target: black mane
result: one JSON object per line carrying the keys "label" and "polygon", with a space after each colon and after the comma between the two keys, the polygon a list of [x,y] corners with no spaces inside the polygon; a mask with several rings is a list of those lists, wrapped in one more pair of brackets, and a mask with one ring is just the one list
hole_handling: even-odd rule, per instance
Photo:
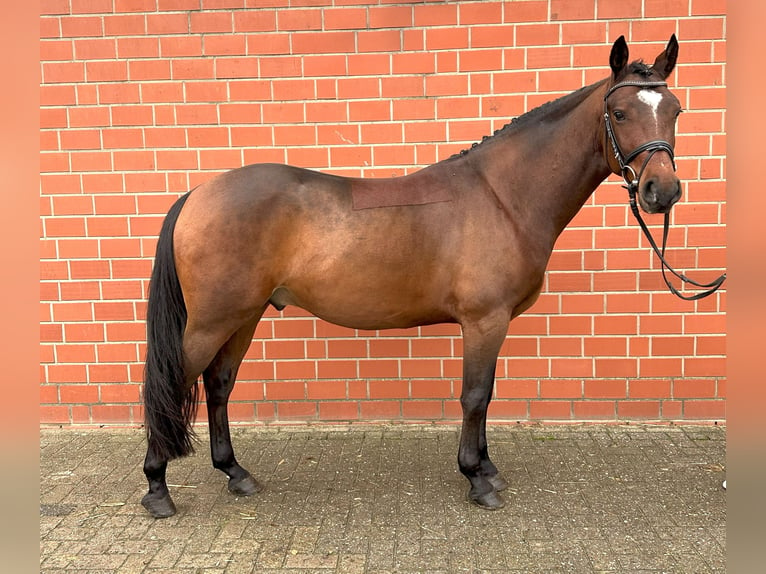
{"label": "black mane", "polygon": [[625,68],[624,72],[621,77],[625,77],[634,74],[638,75],[644,78],[648,78],[652,77],[655,73],[655,71],[652,67],[645,64],[643,60],[638,60],[633,62]]}
{"label": "black mane", "polygon": [[[499,135],[511,132],[515,129],[544,118],[556,118],[566,114],[577,105],[598,86],[607,80],[603,80],[594,84],[583,87],[571,93],[554,100],[545,103],[513,119],[502,127],[498,129],[491,135],[485,135],[480,142],[473,143],[470,148],[466,148],[451,156],[451,158],[461,157],[485,142]],[[647,79],[656,73],[653,68],[647,65],[641,60],[637,60],[626,66],[620,78],[635,74]]]}

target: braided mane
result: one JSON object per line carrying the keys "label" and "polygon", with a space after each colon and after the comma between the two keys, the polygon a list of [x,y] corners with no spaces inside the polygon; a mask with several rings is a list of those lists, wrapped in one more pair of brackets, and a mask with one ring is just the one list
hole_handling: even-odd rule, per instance
{"label": "braided mane", "polygon": [[[554,100],[545,103],[513,119],[490,135],[484,135],[481,141],[473,143],[470,148],[464,149],[450,157],[450,159],[464,156],[482,144],[500,135],[511,132],[515,129],[545,118],[557,118],[563,116],[574,108],[598,86],[607,80],[603,80],[594,84],[583,87],[571,93]],[[655,74],[654,69],[646,64],[641,60],[637,60],[626,66],[622,77],[635,74],[648,79]]]}

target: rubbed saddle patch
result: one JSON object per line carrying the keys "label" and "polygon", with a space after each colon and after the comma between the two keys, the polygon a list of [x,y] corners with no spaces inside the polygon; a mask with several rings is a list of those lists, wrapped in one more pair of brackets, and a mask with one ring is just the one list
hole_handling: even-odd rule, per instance
{"label": "rubbed saddle patch", "polygon": [[412,186],[402,187],[387,185],[374,185],[372,186],[353,186],[352,193],[353,210],[358,210],[385,207],[420,205],[451,201],[452,197],[449,189],[445,187],[434,187],[428,186],[416,187]]}

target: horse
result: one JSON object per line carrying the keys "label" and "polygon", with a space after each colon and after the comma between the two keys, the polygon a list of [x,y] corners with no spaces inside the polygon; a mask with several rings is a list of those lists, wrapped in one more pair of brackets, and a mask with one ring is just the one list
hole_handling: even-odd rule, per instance
{"label": "horse", "polygon": [[678,42],[674,34],[651,66],[638,59],[630,63],[628,45],[622,36],[611,46],[608,77],[525,113],[471,148],[410,174],[392,178],[343,177],[281,164],[253,164],[225,172],[180,197],[168,212],[159,234],[149,288],[147,310],[147,344],[143,388],[147,449],[143,469],[150,488],[141,503],[156,519],[176,513],[165,479],[168,461],[191,453],[200,374],[206,395],[212,465],[227,475],[229,492],[249,497],[264,487],[237,462],[231,442],[227,406],[239,367],[267,307],[297,306],[326,321],[354,329],[377,330],[443,323],[459,323],[464,344],[461,394],[462,422],[457,460],[459,469],[469,482],[468,501],[491,511],[505,506],[500,492],[508,485],[489,456],[486,423],[498,355],[511,321],[534,304],[542,289],[546,267],[556,239],[601,182],[614,172],[636,187],[640,206],[646,213],[668,213],[682,194],[674,163],[675,124],[682,107],[665,82],[677,62]]}

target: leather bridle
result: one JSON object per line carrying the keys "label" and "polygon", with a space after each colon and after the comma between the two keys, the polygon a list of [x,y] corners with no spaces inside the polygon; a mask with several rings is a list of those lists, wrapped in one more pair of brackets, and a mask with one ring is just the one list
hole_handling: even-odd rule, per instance
{"label": "leather bridle", "polygon": [[[625,156],[622,151],[617,141],[608,110],[608,97],[618,89],[629,86],[645,88],[666,87],[667,83],[663,81],[624,81],[611,86],[607,91],[604,97],[604,116],[606,136],[609,141],[620,168],[620,173],[625,182],[624,187],[628,190],[631,210],[640,225],[650,244],[660,260],[663,279],[672,293],[684,300],[695,300],[708,296],[717,291],[726,279],[725,273],[712,282],[705,284],[694,281],[673,269],[664,258],[669,227],[669,212],[665,212],[662,245],[661,250],[657,245],[639,212],[637,201],[637,194],[639,187],[639,182],[650,160],[658,151],[665,151],[670,157],[675,172],[676,168],[673,145],[663,140],[653,140],[640,145]],[[665,268],[683,282],[707,290],[693,295],[685,295],[672,285],[666,276]],[[634,168],[630,165],[640,154],[649,151],[637,174]]]}

